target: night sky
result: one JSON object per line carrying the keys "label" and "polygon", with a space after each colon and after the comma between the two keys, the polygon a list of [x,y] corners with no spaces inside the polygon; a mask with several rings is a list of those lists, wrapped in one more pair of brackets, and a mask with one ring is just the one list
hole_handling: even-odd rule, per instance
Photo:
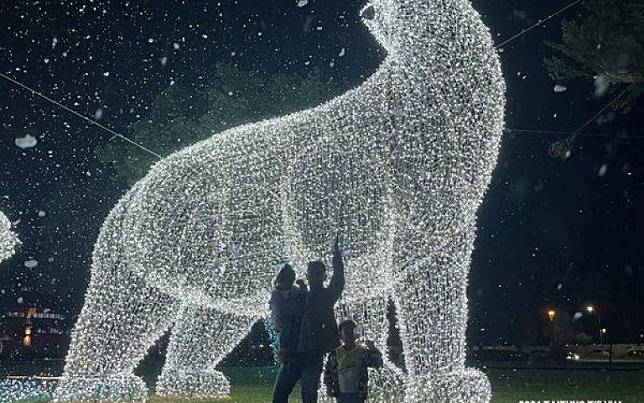
{"label": "night sky", "polygon": [[[543,41],[559,39],[561,19],[578,17],[582,10],[578,5],[504,47],[501,55],[508,86],[507,133],[489,192],[479,214],[478,238],[470,278],[470,336],[472,341],[516,340],[527,322],[539,323],[547,306],[559,306],[572,312],[590,301],[598,306],[614,340],[643,341],[644,235],[644,131],[642,102],[628,115],[605,113],[585,129],[567,161],[550,158],[547,145],[567,135],[550,132],[570,132],[581,126],[611,99],[611,95],[597,96],[592,82],[565,82],[566,92],[554,92],[555,84],[547,76],[541,60],[550,53]],[[126,136],[130,125],[143,118],[155,95],[174,82],[189,86],[206,79],[216,62],[233,62],[243,69],[304,74],[318,68],[324,77],[348,88],[359,85],[385,56],[357,18],[364,1],[271,0],[269,8],[264,1],[62,1],[4,2],[0,4],[0,71]],[[75,314],[79,311],[88,278],[91,252],[101,223],[118,198],[127,190],[95,156],[95,148],[111,139],[112,135],[6,81],[0,79],[0,209],[14,221],[23,245],[16,257],[2,264],[0,275],[0,308],[20,306],[21,287],[34,287],[38,304]],[[563,7],[567,2],[473,0],[498,43]],[[34,148],[20,149],[14,140],[28,134],[38,138]],[[27,267],[24,262],[37,260],[37,267]]]}

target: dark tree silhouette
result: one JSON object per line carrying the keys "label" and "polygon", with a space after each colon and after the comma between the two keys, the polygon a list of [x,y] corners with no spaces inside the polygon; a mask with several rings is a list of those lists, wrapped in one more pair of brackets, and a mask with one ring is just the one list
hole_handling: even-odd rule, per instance
{"label": "dark tree silhouette", "polygon": [[582,3],[586,11],[585,16],[579,20],[563,22],[561,43],[545,42],[556,52],[553,56],[546,58],[544,63],[552,79],[556,81],[578,79],[598,80],[609,92],[628,91],[613,107],[624,112],[629,111],[636,99],[644,93],[644,0],[586,0]]}
{"label": "dark tree silhouette", "polygon": [[[544,59],[544,63],[551,78],[556,81],[562,81],[579,79],[594,80],[596,87],[596,92],[600,94],[610,94],[614,99],[608,106],[615,111],[626,113],[631,111],[637,99],[644,94],[644,0],[584,0],[582,3],[585,11],[580,19],[572,21],[563,21],[561,43],[545,42],[554,51],[553,55]],[[571,136],[551,144],[549,152],[552,157],[564,159],[568,157],[578,134],[574,132]]]}

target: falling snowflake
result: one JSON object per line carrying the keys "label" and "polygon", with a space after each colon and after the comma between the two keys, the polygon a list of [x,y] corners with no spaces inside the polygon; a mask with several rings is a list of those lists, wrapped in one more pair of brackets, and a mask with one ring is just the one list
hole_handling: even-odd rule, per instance
{"label": "falling snowflake", "polygon": [[35,147],[38,141],[35,137],[28,134],[23,137],[16,138],[15,141],[15,145],[22,149],[25,149]]}

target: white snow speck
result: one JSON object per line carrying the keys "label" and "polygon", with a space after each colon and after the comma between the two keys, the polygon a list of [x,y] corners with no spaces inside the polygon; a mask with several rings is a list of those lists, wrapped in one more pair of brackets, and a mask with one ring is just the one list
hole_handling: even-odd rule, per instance
{"label": "white snow speck", "polygon": [[608,165],[603,163],[599,169],[598,174],[599,177],[603,177],[607,172],[608,169]]}
{"label": "white snow speck", "polygon": [[513,11],[513,16],[518,19],[523,20],[525,20],[527,16],[527,13],[521,10],[515,9]]}
{"label": "white snow speck", "polygon": [[297,6],[301,8],[302,7],[306,6],[308,4],[308,0],[299,0],[297,4]]}
{"label": "white snow speck", "polygon": [[607,91],[609,87],[609,82],[602,76],[596,76],[594,82],[595,90],[594,95],[597,97],[603,97]]}
{"label": "white snow speck", "polygon": [[17,302],[20,304],[22,304],[24,301],[23,297],[19,297],[18,299],[17,297]]}
{"label": "white snow speck", "polygon": [[45,211],[41,210],[38,212],[38,216],[42,218],[43,217],[45,217],[46,213]]}
{"label": "white snow speck", "polygon": [[201,35],[203,39],[207,39],[208,37],[208,35],[207,34],[203,34]]}
{"label": "white snow speck", "polygon": [[56,44],[57,46],[58,40],[55,36],[52,40],[52,49],[55,48]]}
{"label": "white snow speck", "polygon": [[28,268],[34,268],[38,266],[38,261],[34,259],[32,259],[24,262],[24,266]]}
{"label": "white snow speck", "polygon": [[23,137],[16,138],[15,141],[15,145],[22,149],[32,148],[32,147],[36,146],[37,142],[36,138],[28,134]]}
{"label": "white snow speck", "polygon": [[582,317],[584,315],[580,312],[576,312],[573,317],[576,320]]}
{"label": "white snow speck", "polygon": [[160,60],[161,65],[164,66],[168,63],[167,62],[168,58],[164,56]]}
{"label": "white snow speck", "polygon": [[173,48],[176,50],[180,49],[180,47],[179,43],[173,43]]}
{"label": "white snow speck", "polygon": [[95,120],[99,120],[102,119],[104,113],[102,108],[98,108],[96,111],[94,116]]}
{"label": "white snow speck", "polygon": [[563,286],[563,285],[562,283],[559,283],[556,288],[559,292],[562,288]]}
{"label": "white snow speck", "polygon": [[234,92],[233,94],[233,91],[229,91],[228,94],[229,96],[233,96]]}
{"label": "white snow speck", "polygon": [[103,74],[102,72],[103,76],[107,77],[111,74],[108,72],[103,72]]}
{"label": "white snow speck", "polygon": [[554,88],[554,92],[556,93],[560,93],[565,92],[567,91],[567,87],[562,85],[557,84]]}
{"label": "white snow speck", "polygon": [[154,41],[154,39],[153,38],[149,38],[148,41],[149,43],[153,43]]}
{"label": "white snow speck", "polygon": [[338,56],[341,57],[343,57],[346,53],[345,48],[343,47],[340,52]]}

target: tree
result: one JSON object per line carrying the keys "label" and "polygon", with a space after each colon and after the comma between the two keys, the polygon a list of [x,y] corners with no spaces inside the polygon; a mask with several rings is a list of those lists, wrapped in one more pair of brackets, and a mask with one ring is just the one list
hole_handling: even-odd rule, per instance
{"label": "tree", "polygon": [[[584,0],[582,4],[586,11],[585,15],[579,20],[563,22],[561,43],[545,42],[554,51],[554,55],[543,60],[551,78],[556,81],[579,79],[594,80],[600,93],[618,94],[610,106],[616,111],[627,113],[632,109],[636,101],[644,92],[644,0]],[[577,135],[576,133],[565,139],[554,143],[550,147],[550,154],[555,157],[562,158],[569,156]]]}
{"label": "tree", "polygon": [[[269,75],[254,71],[244,71],[231,64],[215,64],[210,80],[195,86],[171,85],[156,96],[147,116],[130,127],[131,139],[163,156],[209,137],[213,134],[238,125],[306,109],[331,98],[340,92],[339,86],[331,82],[323,82],[320,72],[316,70],[305,77],[293,74],[280,73]],[[157,158],[134,145],[115,137],[97,149],[98,157],[103,163],[114,166],[120,180],[130,186],[145,175]]]}
{"label": "tree", "polygon": [[584,0],[582,4],[588,13],[581,21],[564,21],[562,25],[562,43],[546,42],[548,46],[555,50],[555,55],[545,59],[544,62],[549,74],[553,80],[590,79],[600,81],[607,91],[614,92],[626,89],[628,94],[613,106],[623,112],[629,111],[636,99],[644,93],[644,0]]}

